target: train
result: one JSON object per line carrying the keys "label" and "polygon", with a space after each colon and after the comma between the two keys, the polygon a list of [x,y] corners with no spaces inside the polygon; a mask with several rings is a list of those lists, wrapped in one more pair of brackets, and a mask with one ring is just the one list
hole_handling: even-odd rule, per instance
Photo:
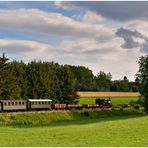
{"label": "train", "polygon": [[109,97],[107,98],[98,98],[95,100],[95,104],[72,104],[56,103],[52,103],[52,100],[50,99],[36,99],[18,100],[0,100],[0,112],[19,111],[26,111],[43,110],[75,110],[88,109],[105,108],[110,108],[112,107],[112,103],[110,98]]}

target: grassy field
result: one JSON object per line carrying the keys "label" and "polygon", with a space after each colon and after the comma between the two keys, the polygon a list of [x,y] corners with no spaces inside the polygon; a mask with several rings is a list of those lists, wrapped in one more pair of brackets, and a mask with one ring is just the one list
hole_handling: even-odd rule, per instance
{"label": "grassy field", "polygon": [[95,99],[99,97],[110,97],[112,101],[113,104],[129,104],[130,101],[137,101],[140,95],[137,91],[136,93],[134,92],[78,92],[79,96],[80,94],[80,99],[79,103],[82,104],[95,104]]}
{"label": "grassy field", "polygon": [[[123,96],[124,97],[120,96],[118,97],[116,96],[112,97],[110,97],[112,101],[113,105],[118,104],[129,104],[130,101],[137,101],[139,97],[137,96],[127,96],[129,97]],[[80,97],[79,103],[82,104],[95,104],[95,99],[98,97]]]}
{"label": "grassy field", "polygon": [[144,115],[136,114],[135,115],[121,116],[108,116],[104,118],[93,119],[73,121],[67,121],[52,123],[48,125],[44,126],[24,126],[20,125],[14,126],[0,126],[0,146],[57,146],[90,146],[88,147],[95,146],[148,146],[148,127],[147,129],[148,121],[148,116]]}
{"label": "grassy field", "polygon": [[[148,146],[148,116],[142,112],[138,110],[133,110],[99,110],[67,111],[55,111],[23,113],[18,113],[0,114],[0,147],[11,146],[18,147],[25,146],[27,147],[32,146],[36,146],[40,147],[46,146],[51,147],[55,146],[59,147],[60,146],[64,147],[65,146],[69,147],[82,146],[89,147],[96,146],[94,147],[105,146],[113,146],[128,147],[132,146],[137,147],[141,147]],[[110,96],[112,100],[113,104],[127,104],[131,101],[135,101],[138,100],[138,95],[134,95],[132,94],[129,96],[126,95],[120,96],[121,94],[117,96],[115,95]],[[95,99],[101,96],[95,96],[88,94],[84,97],[82,94],[80,98],[80,103],[84,104],[88,103],[91,104],[95,103]]]}

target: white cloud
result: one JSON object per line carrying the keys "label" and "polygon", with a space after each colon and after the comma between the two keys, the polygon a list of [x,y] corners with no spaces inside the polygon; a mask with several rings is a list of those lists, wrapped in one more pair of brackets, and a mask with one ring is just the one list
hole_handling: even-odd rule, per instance
{"label": "white cloud", "polygon": [[[48,35],[53,35],[61,39],[60,43],[55,45],[34,41],[24,40],[4,39],[0,39],[0,52],[6,52],[6,54],[21,55],[31,60],[34,59],[38,59],[58,62],[63,64],[82,65],[86,66],[93,70],[95,74],[101,70],[112,73],[115,79],[121,78],[125,75],[132,80],[134,75],[137,71],[138,64],[136,64],[137,56],[138,58],[141,54],[140,50],[137,48],[133,50],[126,50],[121,48],[121,46],[124,42],[122,38],[118,38],[115,34],[116,30],[117,30],[116,25],[111,24],[108,20],[101,16],[93,12],[89,11],[83,16],[79,17],[79,19],[75,19],[70,17],[65,16],[59,13],[50,13],[46,12],[36,9],[18,9],[14,10],[0,10],[0,28],[7,28],[15,30],[19,30],[30,32],[40,33]],[[124,23],[125,26],[129,26],[129,24]]]}
{"label": "white cloud", "polygon": [[[0,27],[3,28],[7,28],[15,30],[21,30],[29,32],[43,33],[43,34],[63,36],[72,37],[77,38],[79,35],[79,38],[85,38],[92,37],[101,38],[105,38],[110,35],[110,28],[104,27],[104,25],[100,24],[96,25],[88,23],[82,21],[84,20],[78,21],[73,19],[69,17],[67,17],[59,13],[50,13],[46,12],[36,9],[18,9],[14,10],[0,10]],[[92,12],[93,16],[95,15]],[[90,14],[89,17],[91,17]]]}
{"label": "white cloud", "polygon": [[0,50],[1,52],[5,52],[7,54],[14,54],[12,55],[17,54],[15,55],[19,54],[23,54],[21,55],[27,56],[31,58],[40,57],[46,56],[50,49],[52,52],[53,47],[51,45],[37,42],[35,41],[19,40],[2,39],[0,39]]}
{"label": "white cloud", "polygon": [[91,11],[87,11],[83,17],[82,16],[82,21],[88,23],[93,24],[97,24],[101,23],[102,24],[105,19],[105,18],[102,17],[102,16]]}

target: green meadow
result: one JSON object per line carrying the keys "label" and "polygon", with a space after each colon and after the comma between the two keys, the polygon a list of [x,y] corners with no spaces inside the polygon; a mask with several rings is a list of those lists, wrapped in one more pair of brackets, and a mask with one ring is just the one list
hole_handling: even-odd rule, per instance
{"label": "green meadow", "polygon": [[0,114],[0,146],[35,146],[71,146],[69,147],[76,146],[90,146],[88,147],[95,146],[148,146],[148,116],[143,113],[139,111],[123,111],[117,110],[119,111],[105,110],[91,110],[87,111],[70,111],[44,112],[11,114]]}
{"label": "green meadow", "polygon": [[0,146],[148,146],[148,127],[147,129],[148,121],[148,117],[146,116],[140,117],[134,116],[130,116],[127,118],[123,117],[109,118],[101,120],[97,119],[87,120],[77,121],[63,122],[59,124],[52,124],[48,126],[12,126],[0,127]]}
{"label": "green meadow", "polygon": [[[142,111],[129,108],[128,110],[120,110],[120,108],[116,110],[107,109],[109,110],[103,110],[99,109],[93,110],[69,111],[49,111],[17,113],[0,113],[0,147],[14,146],[15,147],[20,146],[32,147],[36,146],[40,147],[46,146],[57,147],[62,146],[73,147],[77,146],[82,147],[90,147],[94,146],[97,147],[108,146],[106,147],[113,146],[128,147],[132,146],[137,147],[141,147],[148,146],[148,116]],[[137,101],[139,97],[111,97],[113,104],[127,104],[131,101]],[[80,97],[80,103],[83,104],[89,103],[91,104],[95,103],[95,98],[88,98]]]}
{"label": "green meadow", "polygon": [[[117,97],[110,97],[112,101],[112,102],[114,105],[117,104],[129,104],[131,100],[132,101],[136,101],[140,98],[137,96],[130,96],[126,97],[128,96],[124,97],[126,96],[121,97],[123,96],[119,96]],[[95,99],[98,97],[80,97],[79,103],[82,104],[95,104]],[[105,98],[104,96],[103,98]]]}

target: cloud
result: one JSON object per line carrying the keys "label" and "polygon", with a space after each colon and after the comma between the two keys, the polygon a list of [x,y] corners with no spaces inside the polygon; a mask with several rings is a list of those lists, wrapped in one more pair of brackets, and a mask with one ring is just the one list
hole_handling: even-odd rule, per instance
{"label": "cloud", "polygon": [[128,29],[120,28],[119,28],[116,33],[117,36],[123,38],[124,40],[124,44],[121,45],[122,48],[130,49],[133,48],[140,47],[141,45],[139,42],[134,40],[134,38],[139,38],[144,40],[145,38],[142,34],[136,31],[132,31]]}
{"label": "cloud", "polygon": [[114,20],[123,21],[128,21],[128,20],[140,18],[141,19],[147,19],[148,17],[148,2],[146,1],[110,1],[91,1],[81,1],[63,2],[59,1],[61,2],[55,2],[55,5],[58,7],[62,7],[66,9],[74,9],[75,7],[84,8],[87,10],[93,11],[94,12],[98,14],[103,16],[104,17],[109,18]]}
{"label": "cloud", "polygon": [[146,41],[141,45],[140,50],[145,53],[148,53],[148,38],[144,40]]}
{"label": "cloud", "polygon": [[20,40],[4,39],[0,39],[0,49],[1,53],[4,52],[7,54],[21,54],[25,56],[32,57],[41,57],[45,56],[48,52],[48,51],[53,49],[52,45],[41,43],[34,41]]}
{"label": "cloud", "polygon": [[[67,17],[59,13],[50,13],[46,12],[36,9],[25,9],[7,10],[3,9],[5,10],[0,10],[0,28],[4,28],[11,29],[18,31],[32,32],[44,34],[49,35],[53,35],[62,37],[75,38],[79,37],[80,38],[90,38],[105,39],[109,36],[111,36],[111,27],[105,27],[104,24],[99,23],[101,24],[94,25],[91,19],[87,24],[84,17],[84,20],[76,20],[70,17]],[[90,14],[89,17],[91,17]],[[97,17],[96,15],[95,18]]]}
{"label": "cloud", "polygon": [[[70,17],[66,17],[59,13],[50,13],[46,12],[36,9],[17,9],[15,10],[0,10],[0,28],[6,28],[16,30],[16,31],[21,30],[28,32],[33,32],[52,35],[56,36],[61,38],[58,44],[48,46],[50,45],[41,42],[21,40],[1,40],[0,49],[4,49],[10,53],[14,52],[22,54],[29,55],[27,56],[35,55],[39,52],[42,52],[38,55],[52,55],[53,59],[55,59],[60,56],[68,58],[68,56],[76,58],[80,53],[80,57],[85,56],[86,58],[81,58],[87,61],[87,55],[89,56],[89,52],[97,53],[97,57],[101,57],[102,51],[106,52],[109,48],[114,48],[115,50],[120,47],[116,44],[121,42],[115,35],[115,28],[111,26],[104,23],[104,18],[92,12],[88,12],[77,20]],[[48,53],[48,49],[50,49],[49,51]],[[32,50],[32,55],[31,53]]]}
{"label": "cloud", "polygon": [[[117,76],[116,79],[124,76],[121,72],[125,71],[125,74],[131,75],[129,79],[133,79],[133,75],[137,72],[136,58],[141,55],[140,50],[142,43],[146,41],[142,38],[144,32],[138,31],[130,31],[134,29],[127,29],[122,28],[117,30],[117,23],[111,22],[96,12],[88,11],[82,16],[77,15],[70,17],[62,15],[64,14],[57,13],[45,12],[41,10],[35,9],[18,9],[8,10],[2,9],[4,10],[0,10],[0,28],[3,29],[4,28],[9,30],[11,29],[14,31],[22,31],[29,35],[31,31],[32,32],[39,36],[42,34],[42,36],[46,35],[45,37],[49,35],[58,38],[58,42],[54,41],[55,42],[51,46],[46,39],[46,43],[42,42],[34,41],[25,40],[7,39],[0,39],[0,52],[6,52],[6,54],[17,56],[20,55],[22,56],[24,61],[29,61],[35,59],[39,59],[43,60],[59,62],[61,64],[84,65],[92,69],[95,74],[99,71],[102,70],[106,72],[111,72],[112,74]],[[126,43],[129,43],[131,40],[134,45],[125,45],[127,46],[131,52],[128,52],[128,50],[125,50],[120,46]],[[134,46],[139,50],[130,50]],[[128,28],[129,24],[126,24],[127,28]],[[115,33],[118,32],[118,35]],[[135,45],[136,43],[139,45]]]}

